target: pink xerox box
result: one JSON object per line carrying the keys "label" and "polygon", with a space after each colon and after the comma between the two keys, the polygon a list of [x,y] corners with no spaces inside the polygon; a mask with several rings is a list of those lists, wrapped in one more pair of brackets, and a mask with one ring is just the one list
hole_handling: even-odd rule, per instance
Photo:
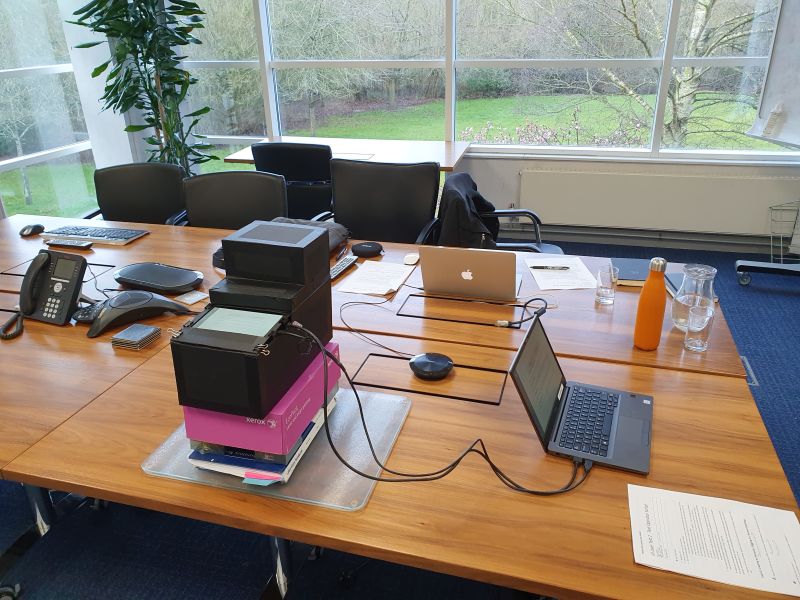
{"label": "pink xerox box", "polygon": [[[187,437],[194,440],[275,454],[287,454],[322,405],[323,371],[322,352],[311,363],[264,419],[256,419],[185,406],[183,407]],[[328,394],[336,386],[341,372],[338,366],[328,357]],[[332,340],[325,348],[338,358],[340,346]]]}

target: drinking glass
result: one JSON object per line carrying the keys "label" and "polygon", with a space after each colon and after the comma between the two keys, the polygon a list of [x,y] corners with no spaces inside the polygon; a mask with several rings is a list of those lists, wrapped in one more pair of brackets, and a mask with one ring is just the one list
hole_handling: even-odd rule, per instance
{"label": "drinking glass", "polygon": [[714,308],[709,306],[693,306],[689,308],[686,333],[685,338],[684,345],[687,350],[698,352],[705,352],[707,349],[709,336],[712,325],[714,312]]}
{"label": "drinking glass", "polygon": [[615,293],[615,288],[619,273],[619,269],[609,264],[602,267],[598,270],[597,277],[597,284],[595,298],[595,302],[602,305],[610,305],[614,303]]}

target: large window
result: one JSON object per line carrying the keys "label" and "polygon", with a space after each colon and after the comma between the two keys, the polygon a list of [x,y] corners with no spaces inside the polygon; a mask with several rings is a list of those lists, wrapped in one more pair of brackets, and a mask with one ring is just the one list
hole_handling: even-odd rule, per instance
{"label": "large window", "polygon": [[[395,139],[468,140],[474,152],[529,153],[707,159],[773,160],[800,154],[746,135],[756,112],[767,69],[773,34],[785,0],[198,0],[206,12],[198,43],[184,47],[184,63],[198,82],[191,90],[186,109],[212,108],[196,130],[216,146],[219,158],[262,137],[280,135]],[[69,54],[58,0],[0,0],[0,195],[8,211],[76,215],[93,206],[92,174],[94,163]],[[219,160],[203,165],[203,171],[228,167]]]}
{"label": "large window", "polygon": [[93,179],[94,164],[80,102],[56,0],[28,0],[24,2],[0,0],[0,196],[8,214],[22,213],[79,216],[95,206]]}
{"label": "large window", "polygon": [[[496,151],[537,147],[580,147],[591,153],[619,152],[650,155],[703,154],[760,157],[786,152],[785,148],[745,136],[757,107],[781,0],[388,0],[255,0],[253,12],[215,27],[217,4],[231,11],[252,11],[250,2],[205,1],[209,16],[207,35],[214,45],[208,56],[227,61],[245,56],[230,49],[251,39],[250,32],[234,30],[252,16],[258,33],[246,57],[255,66],[258,40],[264,40],[262,88],[266,115],[263,122],[268,134],[411,139],[464,139]],[[255,134],[257,127],[242,128],[238,118],[211,127],[219,136]],[[241,92],[249,111],[254,94]],[[214,94],[215,101],[224,105],[226,94]]]}

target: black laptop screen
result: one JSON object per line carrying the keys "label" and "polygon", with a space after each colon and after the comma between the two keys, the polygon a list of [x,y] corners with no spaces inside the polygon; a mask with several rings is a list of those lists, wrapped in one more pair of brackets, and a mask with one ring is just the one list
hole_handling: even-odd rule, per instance
{"label": "black laptop screen", "polygon": [[510,373],[543,446],[547,448],[550,424],[554,414],[559,405],[559,400],[562,393],[565,379],[538,317],[531,326],[522,343],[511,367]]}

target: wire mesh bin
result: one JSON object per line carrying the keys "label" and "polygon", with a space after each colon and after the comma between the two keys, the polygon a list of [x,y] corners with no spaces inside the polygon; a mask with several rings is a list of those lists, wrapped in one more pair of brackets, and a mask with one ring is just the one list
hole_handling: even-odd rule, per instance
{"label": "wire mesh bin", "polygon": [[800,200],[775,205],[770,207],[770,259],[773,263],[796,262],[800,261],[800,225],[797,220],[800,215]]}

